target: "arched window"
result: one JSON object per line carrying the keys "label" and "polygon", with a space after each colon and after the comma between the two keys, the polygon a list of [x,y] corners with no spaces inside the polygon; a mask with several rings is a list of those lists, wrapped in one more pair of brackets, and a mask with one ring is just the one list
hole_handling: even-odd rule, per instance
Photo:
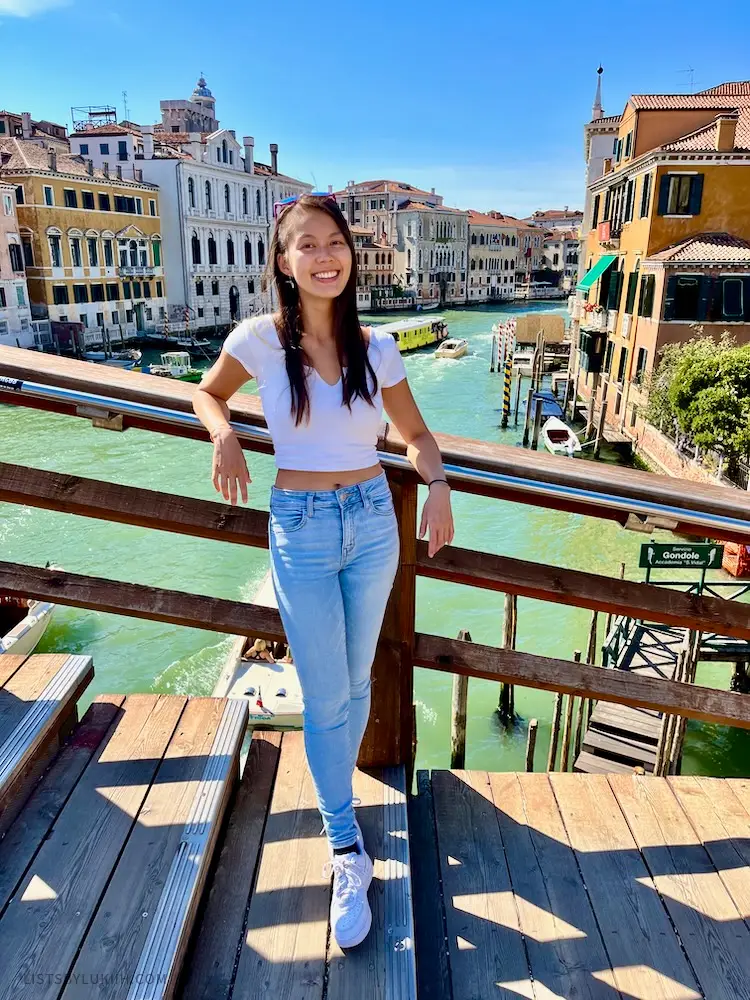
{"label": "arched window", "polygon": [[252,265],[252,248],[250,239],[246,235],[244,242],[244,259],[245,265]]}
{"label": "arched window", "polygon": [[227,239],[227,263],[232,266],[235,262],[234,243],[232,238],[230,234]]}
{"label": "arched window", "polygon": [[366,252],[364,255],[364,266],[367,267],[368,267],[368,256],[369,256]]}
{"label": "arched window", "polygon": [[243,187],[242,196],[242,209],[243,215],[248,215],[248,191],[246,187]]}
{"label": "arched window", "polygon": [[211,185],[209,180],[206,180],[205,184],[205,188],[206,210],[212,210],[212,200]]}
{"label": "arched window", "polygon": [[261,198],[260,191],[258,188],[256,191],[256,213],[259,217],[262,213],[261,206]]}
{"label": "arched window", "polygon": [[193,264],[201,264],[201,248],[199,239],[196,232],[193,232],[191,239],[192,257]]}
{"label": "arched window", "polygon": [[191,176],[188,180],[188,186],[189,208],[195,208],[195,189],[194,180]]}
{"label": "arched window", "polygon": [[213,234],[210,234],[208,240],[208,264],[217,264],[217,253],[216,242],[214,238]]}
{"label": "arched window", "polygon": [[388,253],[388,258],[387,262],[389,266],[391,265],[392,261],[392,257],[391,253]]}
{"label": "arched window", "polygon": [[228,161],[227,143],[226,140],[222,140],[222,157],[221,155],[222,162],[227,163]]}
{"label": "arched window", "polygon": [[472,259],[470,263],[470,270],[473,271],[476,269],[476,260]]}
{"label": "arched window", "polygon": [[476,245],[477,241],[477,236],[475,232],[474,231],[471,235],[471,243],[472,245]]}
{"label": "arched window", "polygon": [[128,246],[129,256],[129,260],[130,266],[138,266],[138,251],[137,242],[134,240],[130,240]]}
{"label": "arched window", "polygon": [[483,233],[481,233],[479,239],[479,243],[480,245],[484,245],[485,241],[485,238]]}
{"label": "arched window", "polygon": [[224,196],[225,208],[226,212],[231,212],[231,202],[230,189],[228,184],[224,184]]}
{"label": "arched window", "polygon": [[483,259],[480,259],[479,262],[479,266],[478,268],[480,271],[483,270]]}
{"label": "arched window", "polygon": [[[258,243],[258,264],[262,267],[265,263],[265,250],[263,240],[259,238]],[[259,193],[258,196],[259,199]]]}
{"label": "arched window", "polygon": [[376,253],[375,258],[375,263],[376,267],[378,267],[380,263],[380,257],[379,253]]}

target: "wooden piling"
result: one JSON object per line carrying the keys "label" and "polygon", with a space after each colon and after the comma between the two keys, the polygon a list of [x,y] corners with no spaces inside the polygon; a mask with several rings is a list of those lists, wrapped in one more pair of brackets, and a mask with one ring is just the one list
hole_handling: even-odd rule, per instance
{"label": "wooden piling", "polygon": [[571,395],[571,410],[570,417],[571,421],[575,421],[577,413],[577,405],[578,387],[580,372],[580,351],[571,345],[571,349],[575,351],[576,358],[574,372],[575,370]]}
{"label": "wooden piling", "polygon": [[528,447],[530,436],[532,413],[531,415],[534,389],[533,388],[533,378],[527,393],[526,407],[523,439],[522,443],[524,447]]}
{"label": "wooden piling", "polygon": [[497,335],[493,333],[492,342],[490,373],[495,373],[495,366],[497,355]]}
{"label": "wooden piling", "polygon": [[604,438],[604,434],[607,409],[607,403],[605,399],[601,405],[597,428],[594,450],[594,456],[598,458],[601,451],[601,445]]}
{"label": "wooden piling", "polygon": [[584,731],[584,711],[588,701],[582,697],[579,699],[575,730],[574,745],[574,751],[573,760],[575,761],[580,753]]}
{"label": "wooden piling", "polygon": [[533,772],[534,768],[534,757],[538,725],[538,719],[531,719],[529,725],[526,750],[525,769],[528,772]]}
{"label": "wooden piling", "polygon": [[[570,744],[574,703],[574,697],[571,693],[567,697],[562,739],[560,770],[565,771],[569,770]],[[574,662],[581,662],[581,651],[577,649],[574,653]]]}
{"label": "wooden piling", "polygon": [[[504,612],[503,631],[501,643],[501,648],[510,649],[515,649],[517,605],[517,596],[513,594],[505,594],[504,603]],[[511,722],[514,717],[514,693],[512,684],[501,682],[498,709],[501,720],[505,723]]]}
{"label": "wooden piling", "polygon": [[[466,728],[468,689],[468,676],[453,675],[451,718],[451,769],[461,769],[465,768]],[[466,630],[461,630],[457,636],[458,640],[471,641],[470,633]]]}
{"label": "wooden piling", "polygon": [[518,426],[518,422],[522,385],[522,377],[519,370],[517,377],[514,411],[514,425]]}
{"label": "wooden piling", "polygon": [[534,422],[531,446],[533,450],[537,450],[542,423],[542,415],[543,401],[541,398],[537,398],[535,402]]}
{"label": "wooden piling", "polygon": [[562,704],[562,695],[558,692],[555,693],[552,722],[549,751],[548,752],[547,771],[552,772],[555,766],[559,739]]}

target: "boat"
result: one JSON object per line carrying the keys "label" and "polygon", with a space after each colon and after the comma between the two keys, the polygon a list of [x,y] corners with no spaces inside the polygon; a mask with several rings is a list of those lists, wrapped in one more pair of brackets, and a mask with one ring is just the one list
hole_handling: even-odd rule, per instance
{"label": "boat", "polygon": [[417,300],[416,311],[420,312],[427,311],[431,311],[439,307],[439,299],[435,299],[434,301],[424,300]]}
{"label": "boat", "polygon": [[142,361],[142,351],[133,348],[118,351],[114,351],[108,354],[104,351],[87,351],[82,354],[85,360],[125,369],[131,369]]}
{"label": "boat", "polygon": [[534,417],[536,410],[536,399],[542,400],[542,417],[546,419],[553,417],[563,420],[564,414],[562,407],[552,391],[548,390],[538,390],[532,394],[531,411],[531,416]]}
{"label": "boat", "polygon": [[457,359],[467,354],[469,345],[466,339],[449,338],[442,341],[434,353],[434,357],[441,358]]}
{"label": "boat", "polygon": [[[284,643],[268,643],[264,640],[238,635],[234,639],[223,669],[213,691],[213,697],[244,698],[249,702],[249,728],[277,730],[298,729],[302,727],[303,700],[297,672],[288,648]],[[268,570],[253,598],[254,603],[267,607],[277,607],[270,570]]]}
{"label": "boat", "polygon": [[[28,655],[36,648],[52,618],[55,609],[57,605],[51,602],[0,593],[0,654]],[[44,568],[59,569],[59,567],[48,565]]]}
{"label": "boat", "polygon": [[449,335],[447,324],[442,316],[433,316],[427,319],[416,318],[412,319],[395,321],[390,323],[378,325],[377,329],[382,332],[391,333],[398,345],[400,352],[403,353],[439,343],[447,339]]}
{"label": "boat", "polygon": [[190,354],[186,351],[161,352],[161,364],[144,365],[137,369],[144,374],[149,374],[194,383],[199,382],[204,374],[202,370],[192,367]]}
{"label": "boat", "polygon": [[544,424],[541,430],[542,440],[545,446],[552,454],[572,456],[581,451],[581,444],[576,434],[562,420],[555,416],[550,416]]}

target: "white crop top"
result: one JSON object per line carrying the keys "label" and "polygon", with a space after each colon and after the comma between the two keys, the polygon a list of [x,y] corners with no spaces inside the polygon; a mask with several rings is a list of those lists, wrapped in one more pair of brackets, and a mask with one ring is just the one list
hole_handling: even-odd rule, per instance
{"label": "white crop top", "polygon": [[343,404],[341,379],[334,385],[328,384],[314,368],[308,371],[307,384],[311,416],[296,426],[291,411],[291,393],[283,350],[272,315],[266,314],[242,321],[225,339],[223,349],[242,364],[251,376],[256,378],[267,424],[274,446],[276,468],[306,471],[347,471],[367,468],[377,463],[378,430],[382,417],[382,387],[388,388],[406,378],[406,371],[397,345],[391,333],[379,333],[377,327],[371,327],[367,355],[378,379],[378,390],[371,405],[358,396],[351,401],[351,411]]}

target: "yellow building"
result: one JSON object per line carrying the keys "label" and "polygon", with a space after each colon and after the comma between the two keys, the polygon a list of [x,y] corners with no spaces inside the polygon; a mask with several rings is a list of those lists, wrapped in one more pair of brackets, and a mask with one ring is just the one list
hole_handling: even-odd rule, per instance
{"label": "yellow building", "polygon": [[16,138],[0,142],[0,180],[15,185],[18,208],[19,231],[23,243],[29,292],[34,318],[83,324],[86,345],[102,342],[105,330],[116,339],[163,328],[166,294],[162,258],[158,186],[121,178],[119,169],[96,169],[84,158],[45,148],[34,142]]}
{"label": "yellow building", "polygon": [[570,304],[575,326],[580,330],[580,360],[586,385],[608,401],[609,412],[625,427],[635,427],[638,409],[645,401],[640,390],[644,379],[654,368],[664,345],[696,336],[696,325],[718,337],[726,329],[741,342],[750,342],[750,82],[727,83],[695,95],[633,95],[620,118],[611,158],[604,160],[604,173],[588,186],[593,211],[583,253],[578,295]]}

